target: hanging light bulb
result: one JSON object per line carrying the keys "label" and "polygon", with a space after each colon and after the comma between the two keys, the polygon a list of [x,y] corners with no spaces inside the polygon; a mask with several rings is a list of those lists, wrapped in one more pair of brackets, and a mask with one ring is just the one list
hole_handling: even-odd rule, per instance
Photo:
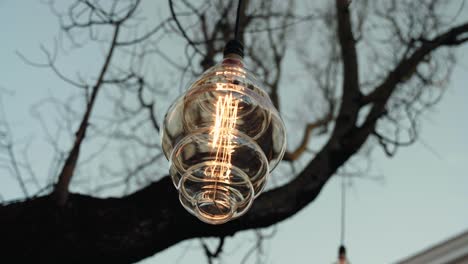
{"label": "hanging light bulb", "polygon": [[337,264],[350,264],[347,258],[346,253],[346,249],[342,244],[339,248],[338,253],[338,259],[336,263]]}
{"label": "hanging light bulb", "polygon": [[245,213],[262,190],[270,173],[283,157],[285,149],[285,126],[267,94],[249,71],[245,70],[242,58],[242,47],[239,41],[230,41],[225,48],[225,55],[222,62],[209,69],[189,87],[187,91],[172,104],[165,117],[162,139],[163,152],[170,162],[170,172],[174,185],[178,190],[181,203],[191,213],[206,223],[221,224],[240,216]]}

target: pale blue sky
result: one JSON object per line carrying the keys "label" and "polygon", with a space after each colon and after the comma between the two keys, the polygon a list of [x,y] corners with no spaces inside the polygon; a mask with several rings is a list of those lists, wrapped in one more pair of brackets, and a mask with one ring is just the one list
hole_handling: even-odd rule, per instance
{"label": "pale blue sky", "polygon": [[[377,148],[373,155],[375,172],[385,176],[384,183],[367,180],[356,180],[349,192],[346,243],[352,263],[369,264],[394,262],[448,237],[468,229],[468,174],[466,168],[468,161],[468,122],[466,114],[468,110],[468,45],[458,49],[459,64],[454,72],[451,84],[441,103],[425,114],[420,141],[409,147],[400,149],[395,158],[389,160]],[[52,158],[51,151],[40,132],[39,122],[32,116],[30,106],[51,94],[59,98],[67,96],[74,91],[54,76],[49,70],[33,68],[24,64],[14,53],[19,51],[33,59],[42,59],[38,45],[50,46],[59,26],[47,8],[36,1],[26,1],[0,0],[0,30],[2,34],[0,57],[0,93],[4,106],[4,110],[14,132],[15,138],[20,143],[33,139],[31,160],[40,178],[45,178]],[[335,260],[339,239],[339,181],[332,179],[326,185],[318,198],[303,211],[278,225],[276,235],[264,244],[265,263],[330,263]],[[181,243],[141,263],[174,263],[177,258],[180,263],[207,263],[195,240]],[[227,241],[223,263],[238,263],[254,242],[253,233],[242,233]],[[86,73],[99,64],[90,48],[87,56],[65,56],[60,62],[68,73],[73,74],[76,69]],[[18,196],[19,190],[14,181],[2,170],[0,192],[6,198]],[[159,5],[167,5],[164,0]],[[101,53],[100,49],[94,52]]]}

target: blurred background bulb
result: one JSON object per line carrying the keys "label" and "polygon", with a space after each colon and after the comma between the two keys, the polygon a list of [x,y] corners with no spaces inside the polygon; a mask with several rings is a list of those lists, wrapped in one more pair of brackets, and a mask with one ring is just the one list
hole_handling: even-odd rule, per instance
{"label": "blurred background bulb", "polygon": [[178,190],[181,203],[191,213],[203,221],[212,224],[224,223],[245,213],[262,190],[270,173],[283,157],[285,149],[285,131],[284,124],[266,92],[262,90],[252,74],[246,70],[240,56],[228,56],[219,64],[209,69],[191,85],[189,89],[171,105],[165,117],[162,139],[163,150],[170,163],[170,172],[174,185]]}

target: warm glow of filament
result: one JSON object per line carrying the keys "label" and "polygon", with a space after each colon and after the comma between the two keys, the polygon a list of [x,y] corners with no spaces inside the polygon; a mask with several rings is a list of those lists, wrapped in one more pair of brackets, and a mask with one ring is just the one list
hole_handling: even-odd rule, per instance
{"label": "warm glow of filament", "polygon": [[235,137],[234,133],[236,125],[239,101],[233,98],[232,93],[226,94],[228,95],[218,97],[216,104],[215,122],[211,130],[212,138],[211,147],[216,150],[215,165],[210,166],[206,174],[221,180],[228,181],[231,172],[232,162],[231,164],[232,155],[236,147],[233,141]]}

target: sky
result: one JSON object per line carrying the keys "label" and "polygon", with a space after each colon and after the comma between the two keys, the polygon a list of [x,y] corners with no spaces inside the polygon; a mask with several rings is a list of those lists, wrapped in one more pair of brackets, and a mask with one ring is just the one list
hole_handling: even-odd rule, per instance
{"label": "sky", "polygon": [[[468,88],[468,45],[459,48],[457,54],[459,62],[453,73],[452,81],[442,101],[433,109],[424,115],[419,141],[412,146],[400,149],[394,158],[389,159],[377,148],[373,153],[374,172],[385,177],[383,181],[365,180],[354,180],[348,191],[346,233],[345,241],[351,263],[393,263],[436,243],[468,229],[468,174],[466,168],[468,161],[468,121],[466,115],[468,111]],[[0,0],[0,30],[3,34],[0,52],[0,98],[3,104],[3,111],[10,124],[16,140],[24,145],[31,141],[31,161],[38,175],[47,175],[52,154],[42,134],[35,132],[41,130],[33,105],[50,94],[59,98],[67,96],[71,91],[47,69],[39,69],[26,65],[16,54],[17,50],[33,59],[41,59],[40,45],[50,46],[57,35],[58,25],[48,8],[37,1]],[[328,182],[316,200],[299,213],[276,226],[262,231],[266,235],[274,233],[273,237],[264,241],[262,260],[266,263],[333,263],[339,245],[340,181],[335,177]],[[157,263],[207,263],[197,240],[183,242],[141,262],[146,264]],[[239,263],[256,239],[252,232],[243,232],[228,240],[221,263]],[[67,72],[76,69],[92,71],[97,62],[91,49],[86,56],[67,55],[61,62]],[[2,171],[0,190],[2,197],[15,197],[20,192],[14,180]],[[254,256],[246,263],[254,263]],[[208,241],[213,247],[215,241]]]}

